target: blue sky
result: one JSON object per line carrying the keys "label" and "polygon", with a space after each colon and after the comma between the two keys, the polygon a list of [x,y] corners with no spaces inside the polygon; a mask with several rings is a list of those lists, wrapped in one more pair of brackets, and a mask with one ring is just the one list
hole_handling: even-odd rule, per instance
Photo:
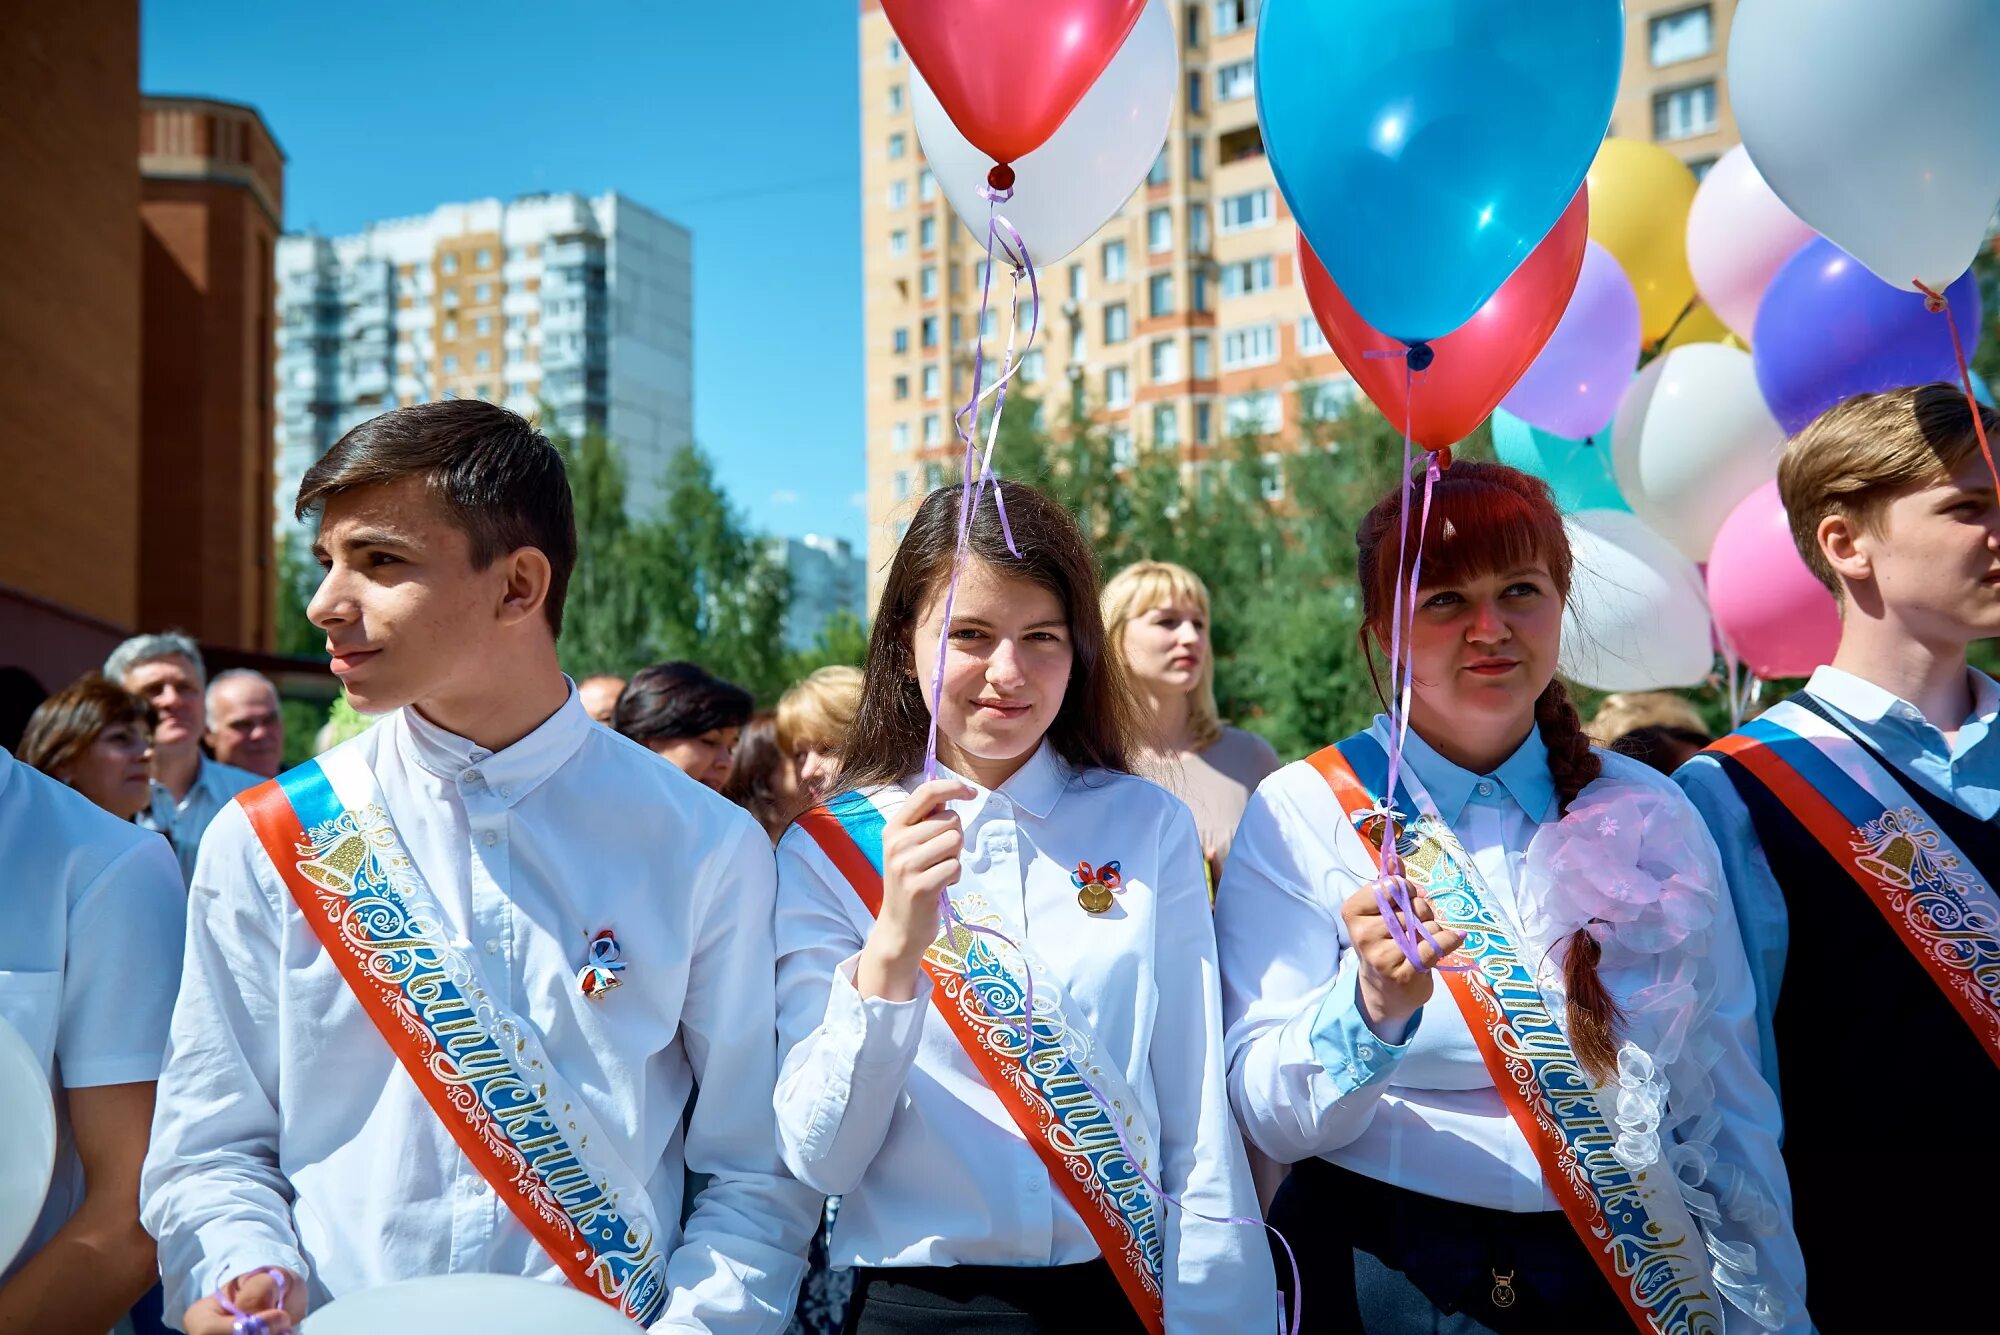
{"label": "blue sky", "polygon": [[760,0],[710,5],[686,0],[568,0],[564,4],[347,1],[333,5],[241,0],[142,0],[142,88],[149,92],[206,95],[258,106],[287,155],[286,228],[340,235],[373,220],[425,212],[438,203],[543,190],[619,191],[691,228],[695,239],[695,431],[730,494],[756,526],[777,533],[831,532],[860,543],[864,537],[857,69],[858,8],[849,0]]}

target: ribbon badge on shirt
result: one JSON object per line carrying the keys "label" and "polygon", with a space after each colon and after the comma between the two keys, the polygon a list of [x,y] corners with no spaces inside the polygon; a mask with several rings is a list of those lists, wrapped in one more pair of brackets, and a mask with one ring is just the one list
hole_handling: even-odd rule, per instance
{"label": "ribbon badge on shirt", "polygon": [[1111,908],[1116,895],[1122,892],[1122,875],[1119,861],[1113,860],[1095,867],[1087,861],[1079,862],[1071,877],[1073,883],[1078,889],[1078,903],[1088,914],[1101,915]]}
{"label": "ribbon badge on shirt", "polygon": [[588,952],[588,961],[579,971],[578,982],[581,993],[592,1000],[598,1000],[621,985],[623,980],[618,976],[626,969],[616,937],[609,928],[596,933],[591,940]]}

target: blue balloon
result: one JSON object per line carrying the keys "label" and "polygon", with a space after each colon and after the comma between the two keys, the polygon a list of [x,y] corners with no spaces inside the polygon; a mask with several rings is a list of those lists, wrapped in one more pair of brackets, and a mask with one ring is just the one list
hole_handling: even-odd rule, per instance
{"label": "blue balloon", "polygon": [[1607,128],[1618,87],[1625,36],[1622,0],[1536,0],[1532,5],[1466,0],[1264,0],[1255,48],[1255,86],[1264,142],[1279,188],[1306,238],[1355,310],[1381,333],[1412,343],[1443,337],[1470,319],[1545,237],[1581,186]]}
{"label": "blue balloon", "polygon": [[1588,509],[1630,510],[1616,483],[1612,465],[1612,422],[1584,440],[1571,440],[1533,426],[1503,409],[1493,412],[1491,424],[1495,453],[1501,462],[1549,482],[1559,506],[1566,514]]}
{"label": "blue balloon", "polygon": [[[1788,434],[1801,430],[1826,409],[1852,395],[1940,381],[1959,383],[1959,368],[1946,318],[1928,309],[1926,296],[1890,285],[1828,239],[1816,237],[1783,265],[1759,301],[1752,352],[1759,386],[1773,414]],[[1981,303],[1976,278],[1968,271],[1944,291],[1969,359],[1981,331]]]}
{"label": "blue balloon", "polygon": [[1977,401],[1988,408],[1996,408],[1996,401],[1991,389],[1983,377],[1977,371],[1970,371],[1969,376],[1974,397]]}

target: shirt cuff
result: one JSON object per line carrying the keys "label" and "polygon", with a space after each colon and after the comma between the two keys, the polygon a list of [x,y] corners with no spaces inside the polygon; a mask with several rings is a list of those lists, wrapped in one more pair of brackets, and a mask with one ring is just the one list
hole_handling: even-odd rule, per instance
{"label": "shirt cuff", "polygon": [[228,1281],[269,1267],[288,1271],[309,1285],[312,1272],[296,1244],[267,1234],[251,1225],[232,1233],[219,1247],[206,1251],[209,1258],[197,1262],[177,1290],[173,1276],[166,1276],[166,1321],[178,1330],[183,1315],[192,1304],[219,1292]]}
{"label": "shirt cuff", "polygon": [[1370,1028],[1358,998],[1358,969],[1344,969],[1322,1001],[1309,1034],[1314,1056],[1342,1094],[1350,1093],[1371,1082],[1385,1077],[1400,1063],[1421,1022],[1421,1010],[1409,1017],[1399,1041],[1391,1042]]}
{"label": "shirt cuff", "polygon": [[854,1055],[857,1068],[880,1068],[905,1064],[914,1054],[933,988],[928,974],[919,971],[915,996],[909,1001],[894,1001],[880,997],[862,998],[856,986],[859,952],[838,964],[829,997],[826,1024],[829,1031],[860,1039]]}

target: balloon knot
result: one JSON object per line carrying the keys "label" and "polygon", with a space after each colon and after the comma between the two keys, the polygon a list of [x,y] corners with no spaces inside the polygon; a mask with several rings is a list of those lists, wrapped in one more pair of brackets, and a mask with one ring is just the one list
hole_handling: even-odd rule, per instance
{"label": "balloon knot", "polygon": [[1444,446],[1433,451],[1433,455],[1437,462],[1440,471],[1448,470],[1454,461],[1451,446]]}
{"label": "balloon knot", "polygon": [[1433,364],[1435,352],[1427,342],[1418,342],[1410,345],[1406,354],[1406,364],[1411,372],[1418,373],[1426,371]]}
{"label": "balloon knot", "polygon": [[1926,308],[1931,313],[1941,313],[1947,309],[1947,301],[1945,295],[1940,291],[1931,287],[1919,280],[1912,280],[1916,289],[1926,297]]}
{"label": "balloon knot", "polygon": [[1010,164],[1000,162],[990,169],[987,180],[990,187],[997,192],[1011,192],[1015,183],[1015,173]]}

